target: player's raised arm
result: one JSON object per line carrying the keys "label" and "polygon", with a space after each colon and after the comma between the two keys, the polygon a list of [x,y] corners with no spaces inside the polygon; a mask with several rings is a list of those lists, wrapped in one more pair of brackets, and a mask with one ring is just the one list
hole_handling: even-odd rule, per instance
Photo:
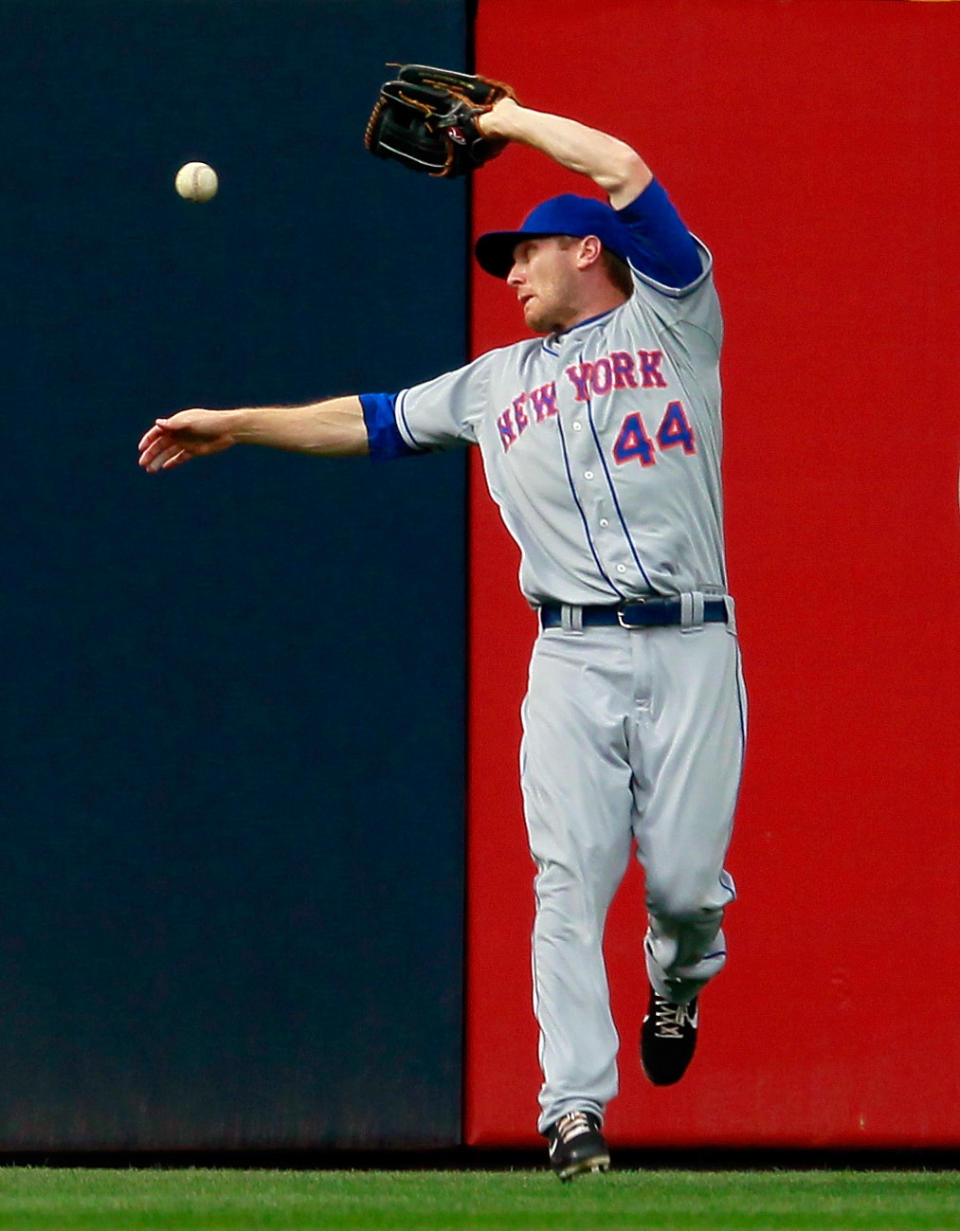
{"label": "player's raised arm", "polygon": [[499,154],[508,142],[517,141],[538,149],[568,169],[587,175],[606,191],[615,210],[629,205],[652,182],[652,173],[636,152],[625,142],[573,120],[520,106],[512,86],[480,74],[472,75],[424,65],[397,66],[396,79],[383,83],[365,132],[365,145],[377,157],[394,159],[416,171],[441,178],[452,178],[476,169]]}
{"label": "player's raised arm", "polygon": [[358,456],[368,453],[368,436],[360,397],[351,395],[301,406],[246,408],[228,410],[190,409],[156,421],[139,442],[140,466],[151,473],[170,469],[193,458],[221,452],[235,444],[254,444],[323,456]]}
{"label": "player's raised arm", "polygon": [[571,119],[522,107],[513,98],[505,97],[476,120],[477,126],[485,137],[495,140],[516,141],[539,150],[567,169],[586,175],[607,193],[614,208],[621,209],[631,203],[653,180],[652,172],[635,150],[623,141]]}

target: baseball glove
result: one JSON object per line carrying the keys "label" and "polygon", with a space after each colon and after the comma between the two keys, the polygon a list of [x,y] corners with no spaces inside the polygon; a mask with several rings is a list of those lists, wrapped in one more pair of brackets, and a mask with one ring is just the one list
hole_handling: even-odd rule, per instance
{"label": "baseball glove", "polygon": [[437,177],[452,178],[464,175],[499,154],[507,142],[485,138],[476,125],[477,118],[488,111],[503,97],[516,98],[512,87],[478,75],[473,75],[421,65],[406,65],[399,68],[396,79],[384,83],[366,128],[365,145],[377,157],[395,159],[414,170]]}

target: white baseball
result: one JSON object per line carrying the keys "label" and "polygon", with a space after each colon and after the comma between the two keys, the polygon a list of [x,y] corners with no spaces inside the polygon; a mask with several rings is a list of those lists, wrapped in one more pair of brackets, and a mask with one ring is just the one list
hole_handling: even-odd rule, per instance
{"label": "white baseball", "polygon": [[175,176],[175,187],[178,194],[186,200],[197,203],[207,202],[216,195],[218,188],[218,177],[214,169],[204,162],[194,161],[183,165]]}

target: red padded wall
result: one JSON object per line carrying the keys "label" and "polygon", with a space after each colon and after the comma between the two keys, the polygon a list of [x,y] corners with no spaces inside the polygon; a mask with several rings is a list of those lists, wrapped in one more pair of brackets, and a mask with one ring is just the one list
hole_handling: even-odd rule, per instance
{"label": "red padded wall", "polygon": [[[704,996],[700,1054],[679,1087],[654,1091],[639,1073],[635,1043],[646,994],[640,943],[644,924],[640,870],[635,869],[613,907],[606,947],[621,1039],[621,1092],[607,1118],[614,1144],[862,1145],[960,1144],[960,1108],[956,914],[960,896],[958,729],[960,295],[958,280],[960,5],[892,3],[888,0],[601,0],[481,0],[476,39],[478,68],[514,83],[527,105],[573,115],[630,140],[645,155],[692,227],[712,247],[726,319],[725,393],[728,556],[739,612],[752,715],[746,774],[730,863],[741,893],[728,916],[731,962]],[[535,622],[516,589],[517,557],[475,470],[473,488],[471,765],[469,855],[467,1141],[478,1145],[533,1143],[538,1074],[528,955],[533,896],[517,780],[518,713]],[[514,225],[537,200],[583,183],[528,150],[513,147],[475,178],[475,231]],[[474,353],[522,337],[523,326],[509,290],[478,272],[474,292]]]}

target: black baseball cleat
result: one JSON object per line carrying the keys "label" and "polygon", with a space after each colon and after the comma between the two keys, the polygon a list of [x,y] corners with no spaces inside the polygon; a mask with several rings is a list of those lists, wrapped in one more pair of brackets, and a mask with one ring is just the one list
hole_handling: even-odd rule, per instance
{"label": "black baseball cleat", "polygon": [[654,1085],[665,1086],[678,1082],[684,1074],[692,1059],[696,1047],[699,1013],[696,997],[687,1004],[674,1003],[651,990],[647,1013],[642,1024],[640,1049],[642,1065],[647,1077]]}
{"label": "black baseball cleat", "polygon": [[550,1163],[560,1181],[568,1181],[576,1175],[586,1172],[606,1172],[610,1166],[609,1150],[602,1135],[600,1119],[594,1113],[578,1110],[567,1114],[546,1130]]}

